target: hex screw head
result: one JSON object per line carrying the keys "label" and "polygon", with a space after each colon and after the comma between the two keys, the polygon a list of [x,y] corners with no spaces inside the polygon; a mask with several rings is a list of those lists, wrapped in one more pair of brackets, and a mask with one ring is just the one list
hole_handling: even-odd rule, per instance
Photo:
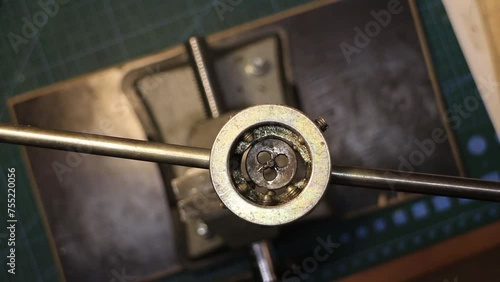
{"label": "hex screw head", "polygon": [[207,225],[202,221],[201,221],[197,223],[196,229],[196,233],[200,236],[206,239],[210,238],[212,234],[210,232]]}

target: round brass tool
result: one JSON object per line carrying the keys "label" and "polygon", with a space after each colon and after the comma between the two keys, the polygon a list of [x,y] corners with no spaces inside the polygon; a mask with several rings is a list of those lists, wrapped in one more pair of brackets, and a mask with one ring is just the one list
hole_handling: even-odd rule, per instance
{"label": "round brass tool", "polygon": [[265,225],[278,225],[287,223],[297,219],[309,212],[317,203],[324,193],[330,178],[330,155],[325,139],[315,123],[298,110],[283,106],[273,105],[262,105],[246,109],[232,117],[220,131],[213,145],[210,160],[210,174],[214,188],[224,205],[239,217],[254,223]]}

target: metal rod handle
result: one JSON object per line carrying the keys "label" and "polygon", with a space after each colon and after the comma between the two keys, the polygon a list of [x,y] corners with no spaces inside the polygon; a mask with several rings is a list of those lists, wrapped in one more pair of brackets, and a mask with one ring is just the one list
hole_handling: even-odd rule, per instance
{"label": "metal rod handle", "polygon": [[463,198],[467,198],[488,201],[500,201],[500,182],[495,182],[475,179],[447,176],[396,171],[353,167],[345,166],[332,166],[331,179],[331,183],[343,185],[364,187],[391,191],[438,195]]}
{"label": "metal rod handle", "polygon": [[[206,149],[137,140],[80,133],[58,130],[43,129],[29,126],[0,124],[0,142],[39,147],[68,151],[139,160],[209,169],[210,150]],[[491,201],[500,201],[500,182],[495,182],[465,178],[446,176],[364,168],[333,165],[331,175],[331,181],[336,184],[371,188],[392,191],[439,195]]]}
{"label": "metal rod handle", "polygon": [[52,130],[20,125],[10,125],[0,124],[0,142],[39,147],[68,151],[75,151],[83,153],[147,161],[202,168],[209,168],[210,149],[206,149],[152,142],[122,138],[80,133],[60,130]]}

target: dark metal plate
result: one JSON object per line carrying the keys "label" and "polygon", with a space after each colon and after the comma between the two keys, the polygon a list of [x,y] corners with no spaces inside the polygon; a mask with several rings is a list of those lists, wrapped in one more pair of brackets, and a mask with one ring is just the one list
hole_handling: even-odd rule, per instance
{"label": "dark metal plate", "polygon": [[[109,281],[118,274],[125,274],[138,278],[148,276],[176,268],[176,254],[173,235],[172,221],[157,164],[83,154],[78,152],[65,152],[27,147],[26,151],[35,184],[35,191],[39,195],[48,224],[67,281]],[[144,139],[145,135],[137,119],[123,95],[115,92],[104,92],[96,91],[85,82],[72,84],[67,90],[56,91],[13,105],[18,123],[50,128],[77,131],[139,139]]]}

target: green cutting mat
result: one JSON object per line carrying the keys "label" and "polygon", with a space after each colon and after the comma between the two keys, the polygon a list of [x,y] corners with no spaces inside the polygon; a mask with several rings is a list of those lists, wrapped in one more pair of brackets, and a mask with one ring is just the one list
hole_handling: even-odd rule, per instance
{"label": "green cutting mat", "polygon": [[[4,36],[0,44],[0,121],[9,121],[5,103],[10,96],[115,64],[180,43],[193,34],[206,35],[310,1],[302,0],[272,1],[266,0],[217,1],[195,0],[159,0],[131,1],[121,0],[87,1],[65,0],[55,15],[47,18],[45,25],[20,44],[16,53],[8,37],[11,32],[23,37],[24,18],[29,21],[42,10],[37,1],[3,1],[0,8],[0,34]],[[430,245],[500,219],[499,205],[440,197],[426,197],[416,201],[349,221],[339,223],[312,225],[305,231],[297,232],[297,241],[276,242],[278,257],[305,258],[315,246],[317,237],[325,238],[329,236],[341,245],[333,256],[307,277],[314,282],[344,276],[405,254],[421,247]],[[0,144],[0,183],[6,183],[6,169],[14,166],[17,170],[17,274],[14,279],[3,271],[7,254],[4,209],[0,214],[0,281],[56,281],[57,273],[29,186],[18,148]],[[422,0],[418,3],[442,91],[447,104],[451,108],[470,95],[477,95],[477,89],[457,42],[440,0]],[[500,179],[500,147],[483,106],[467,117],[456,131],[457,139],[468,174],[474,178]],[[245,258],[233,264],[194,273],[183,273],[167,281],[178,281],[218,280],[249,269],[251,265]],[[214,4],[241,3],[219,17]],[[0,207],[6,207],[6,190],[0,189]],[[110,269],[110,281],[120,281],[113,274]]]}
{"label": "green cutting mat", "polygon": [[[441,92],[447,105],[449,116],[453,116],[461,121],[452,122],[455,127],[455,133],[467,174],[472,177],[500,180],[500,146],[493,127],[482,101],[476,110],[467,111],[465,107],[467,101],[481,101],[478,89],[462,53],[450,22],[441,1],[431,0],[419,0],[418,5],[423,21],[424,28],[435,67],[437,77],[440,84]],[[490,88],[495,85],[482,85]],[[482,82],[487,84],[492,82]]]}

